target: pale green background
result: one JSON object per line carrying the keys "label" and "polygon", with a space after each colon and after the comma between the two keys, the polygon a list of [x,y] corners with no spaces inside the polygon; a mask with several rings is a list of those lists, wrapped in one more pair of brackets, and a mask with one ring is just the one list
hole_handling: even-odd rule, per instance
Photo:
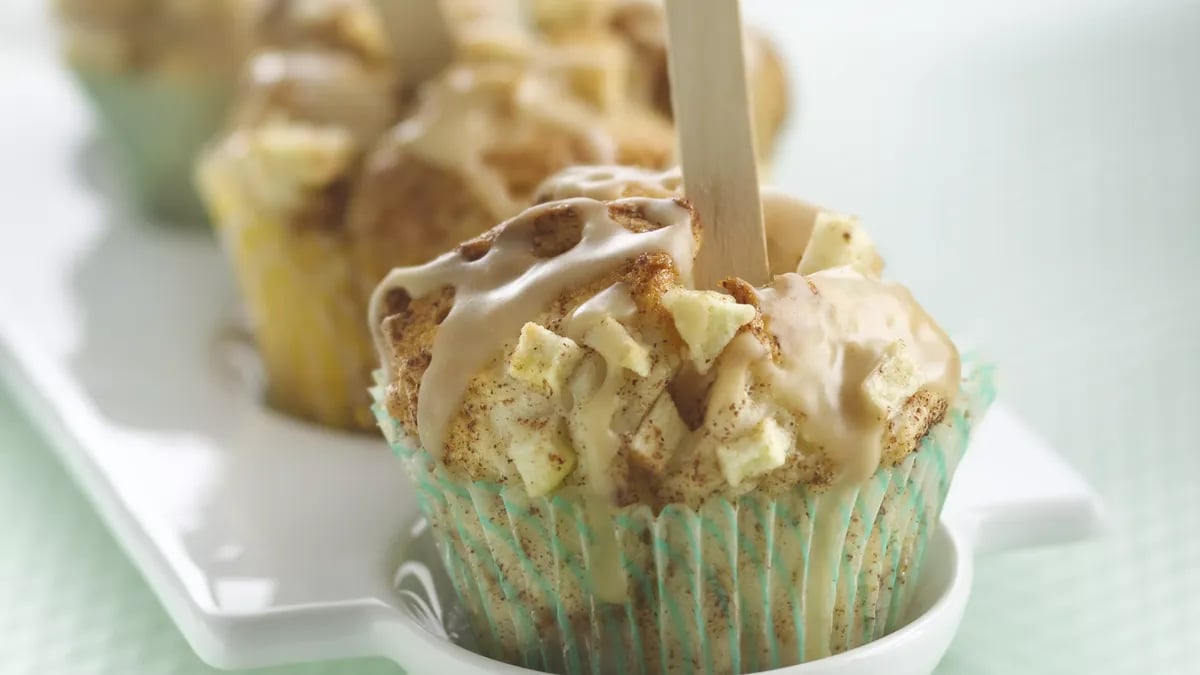
{"label": "pale green background", "polygon": [[[1101,490],[1110,508],[1111,532],[1097,542],[983,560],[965,623],[939,673],[1200,673],[1200,452],[1195,423],[1200,414],[1200,272],[1200,2],[1090,0],[942,3],[828,2],[750,3],[752,15],[772,14],[804,83],[799,123],[777,167],[780,182],[820,201],[861,213],[890,260],[893,276],[906,280],[945,323],[998,357],[1005,374],[1002,396],[1050,439]],[[112,538],[5,392],[0,396],[0,633],[0,673],[6,675],[206,673]],[[35,12],[30,0],[4,0],[0,13],[0,45],[44,41],[44,33],[20,29]],[[397,673],[384,661],[355,661],[272,670],[280,675]]]}

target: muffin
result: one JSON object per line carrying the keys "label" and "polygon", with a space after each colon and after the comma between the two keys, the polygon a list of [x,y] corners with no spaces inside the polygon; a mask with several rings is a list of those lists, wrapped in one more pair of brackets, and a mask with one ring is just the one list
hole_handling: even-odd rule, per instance
{"label": "muffin", "polygon": [[370,293],[391,267],[422,262],[525,208],[539,182],[561,168],[580,163],[628,162],[663,168],[674,161],[674,130],[659,116],[634,104],[620,106],[580,95],[569,83],[573,69],[546,67],[542,56],[507,32],[463,31],[458,60],[421,87],[415,101],[405,99],[386,50],[346,49],[345,39],[299,50],[266,52],[252,59],[250,87],[239,99],[233,126],[204,158],[200,171],[202,186],[239,278],[268,376],[269,401],[281,410],[326,426],[369,431],[375,427],[367,392],[376,363],[364,317]]}
{"label": "muffin", "polygon": [[[622,161],[662,169],[674,163],[674,134],[669,124],[633,106],[608,112],[522,62],[473,60],[455,66],[428,84],[413,114],[386,134],[372,151],[350,203],[348,227],[353,244],[356,268],[362,283],[362,307],[383,276],[395,266],[419,264],[513,216],[529,205],[536,188],[547,176],[572,165]],[[368,384],[371,365],[363,372]]]}
{"label": "muffin", "polygon": [[[690,272],[704,232],[689,204],[647,172],[591,168],[589,181],[560,180],[555,190],[583,195],[539,204],[424,266],[394,269],[372,297],[371,316],[384,366],[373,392],[380,425],[411,478],[484,655],[549,672],[753,672],[821,658],[872,641],[899,625],[920,575],[922,557],[971,429],[993,399],[990,368],[969,362],[964,370],[954,344],[901,285],[881,279],[882,262],[858,222],[775,193],[766,197],[769,229],[809,232],[799,260],[773,261],[792,268],[763,289],[729,278],[720,292],[692,288]],[[601,201],[615,190],[666,194]]]}
{"label": "muffin", "polygon": [[356,286],[344,224],[353,179],[368,148],[397,116],[396,77],[381,26],[369,0],[308,0],[272,3],[258,32],[259,46],[247,66],[228,129],[206,152],[197,167],[198,181],[218,232],[233,264],[268,377],[267,399],[277,409],[330,426],[352,428],[366,424],[361,380],[347,376],[371,353],[365,343],[357,354],[354,342],[343,339],[348,326],[362,327],[362,313],[350,302],[312,302],[312,298],[353,297]]}
{"label": "muffin", "polygon": [[196,155],[221,127],[247,43],[247,9],[238,0],[57,0],[56,9],[62,25],[66,60],[94,108],[120,168],[134,196],[149,214],[169,220],[202,221],[205,215],[193,187],[192,168]]}
{"label": "muffin", "polygon": [[307,30],[303,41],[292,31],[278,31],[273,50],[253,58],[251,85],[240,97],[232,126],[203,161],[201,182],[241,280],[268,375],[270,400],[283,411],[328,426],[369,431],[375,427],[367,392],[375,364],[368,328],[362,322],[371,291],[391,268],[423,262],[526,208],[538,183],[560,169],[579,164],[621,163],[661,169],[674,164],[675,135],[668,115],[640,95],[634,82],[641,67],[657,71],[658,61],[639,62],[635,45],[613,26],[608,5],[591,0],[559,6],[592,8],[576,19],[546,18],[546,7],[536,7],[533,28],[521,22],[515,3],[482,3],[464,0],[446,6],[455,50],[453,63],[429,79],[415,83],[388,45],[388,35],[403,33],[378,14],[371,20],[314,22],[326,26],[359,26],[358,30]]}

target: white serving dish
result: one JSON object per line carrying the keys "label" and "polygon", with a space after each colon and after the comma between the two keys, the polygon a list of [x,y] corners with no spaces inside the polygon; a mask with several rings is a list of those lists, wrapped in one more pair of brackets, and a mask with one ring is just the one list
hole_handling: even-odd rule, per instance
{"label": "white serving dish", "polygon": [[[197,653],[215,667],[238,668],[367,655],[386,655],[413,672],[526,672],[484,660],[445,641],[460,623],[448,594],[429,598],[428,588],[446,593],[427,536],[414,536],[421,524],[405,479],[381,440],[328,432],[278,416],[263,408],[243,374],[244,345],[238,335],[235,293],[222,257],[207,232],[140,223],[109,178],[102,151],[90,138],[87,115],[63,73],[44,57],[19,55],[0,63],[0,73],[23,91],[22,104],[6,111],[14,119],[0,131],[0,185],[22,187],[6,204],[0,235],[0,372],[55,447]],[[864,673],[885,658],[894,673],[929,673],[954,634],[971,585],[971,553],[1066,541],[1089,534],[1099,523],[1099,502],[1086,484],[1001,405],[985,421],[958,475],[931,568],[925,603],[935,608],[898,633],[847,655],[794,668],[789,673]]]}

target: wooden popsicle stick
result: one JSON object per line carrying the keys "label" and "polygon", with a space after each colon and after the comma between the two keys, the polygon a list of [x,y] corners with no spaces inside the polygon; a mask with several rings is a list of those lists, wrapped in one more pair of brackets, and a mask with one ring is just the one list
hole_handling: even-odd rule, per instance
{"label": "wooden popsicle stick", "polygon": [[373,0],[384,24],[391,46],[393,59],[399,76],[406,86],[413,86],[429,78],[444,68],[452,59],[454,48],[453,37],[440,0]]}
{"label": "wooden popsicle stick", "polygon": [[726,278],[736,276],[758,286],[770,280],[744,59],[743,36],[738,0],[666,0],[669,46],[669,75],[685,193],[697,210],[704,228],[703,243],[696,262],[695,287],[714,290]]}

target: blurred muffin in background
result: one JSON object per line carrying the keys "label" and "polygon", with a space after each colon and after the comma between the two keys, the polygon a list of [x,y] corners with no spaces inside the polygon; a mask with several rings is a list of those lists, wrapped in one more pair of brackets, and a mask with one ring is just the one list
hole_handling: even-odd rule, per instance
{"label": "blurred muffin in background", "polygon": [[397,116],[397,77],[381,22],[370,0],[282,0],[262,15],[264,22],[226,131],[200,159],[197,171],[200,188],[237,275],[269,381],[268,400],[280,410],[330,426],[346,428],[361,426],[355,403],[366,397],[360,382],[350,376],[367,355],[355,352],[355,343],[342,337],[364,329],[364,319],[351,302],[356,288],[343,221],[347,203],[362,156]]}
{"label": "blurred muffin in background", "polygon": [[235,0],[56,0],[56,10],[63,26],[65,57],[91,102],[135,196],[149,214],[168,220],[202,221],[204,212],[193,187],[192,168],[195,155],[222,125],[248,41],[248,3]]}
{"label": "blurred muffin in background", "polygon": [[576,54],[574,70],[546,55],[488,41],[482,36],[463,46],[461,60],[425,86],[412,112],[376,143],[351,200],[348,225],[364,299],[392,267],[422,263],[463,240],[489,229],[493,223],[513,217],[531,203],[536,187],[549,175],[573,165],[619,163],[662,169],[674,164],[674,132],[668,122],[634,102],[607,93],[615,89],[607,79],[617,79],[623,71],[609,66],[610,54],[601,50]]}
{"label": "blurred muffin in background", "polygon": [[[201,184],[240,280],[268,376],[270,401],[279,409],[328,426],[369,431],[373,425],[367,387],[376,361],[365,319],[368,295],[385,273],[397,264],[415,264],[525,208],[541,179],[568,165],[625,160],[663,168],[673,162],[674,133],[665,121],[637,107],[605,109],[577,95],[504,36],[475,32],[459,45],[459,60],[422,87],[418,98],[390,130],[368,145],[388,112],[401,117],[385,64],[375,66],[361,55],[330,48],[318,55],[323,62],[355,63],[356,76],[355,105],[328,104],[352,99],[317,93],[314,100],[327,104],[314,109],[305,105],[312,89],[325,86],[317,68],[295,71],[299,77],[279,94],[254,78],[235,109],[235,125],[201,162]],[[265,53],[252,59],[251,70],[260,69]],[[346,85],[348,77],[337,77],[330,85]]]}
{"label": "blurred muffin in background", "polygon": [[[225,133],[199,163],[200,185],[236,269],[266,368],[270,402],[279,409],[326,426],[367,431],[374,426],[367,389],[376,361],[365,317],[371,291],[392,267],[418,264],[516,214],[530,204],[540,181],[572,165],[621,163],[662,170],[674,164],[675,138],[669,115],[638,91],[639,68],[660,72],[655,62],[639,63],[639,49],[614,26],[609,3],[592,0],[555,5],[449,0],[443,7],[452,51],[450,64],[426,78],[393,47],[406,31],[393,25],[398,13],[377,2],[289,1],[273,15],[278,26],[296,23],[343,27],[343,31],[272,31],[289,37],[262,41]],[[312,23],[314,7],[337,15]],[[567,10],[584,12],[571,21],[555,13]]]}
{"label": "blurred muffin in background", "polygon": [[[533,16],[539,30],[551,41],[564,45],[592,43],[617,43],[628,56],[625,97],[644,103],[669,120],[673,116],[668,69],[666,20],[661,0],[532,0]],[[787,77],[778,51],[762,33],[750,28],[745,41],[747,74],[758,156],[765,161],[769,159],[787,116],[789,92]]]}

